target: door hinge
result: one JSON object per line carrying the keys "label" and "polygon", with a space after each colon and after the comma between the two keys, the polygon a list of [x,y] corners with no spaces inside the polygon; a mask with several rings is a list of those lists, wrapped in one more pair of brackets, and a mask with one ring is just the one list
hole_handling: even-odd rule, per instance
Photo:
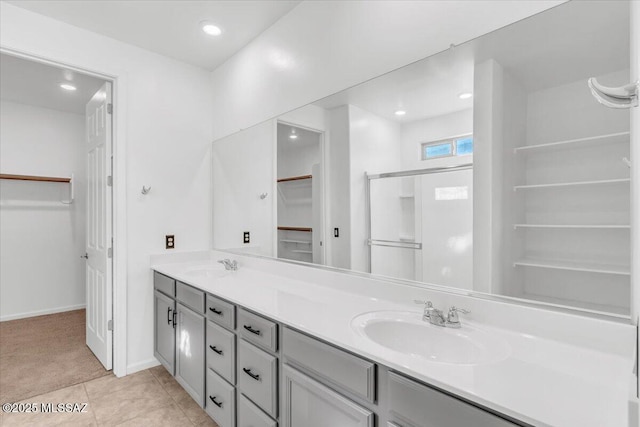
{"label": "door hinge", "polygon": [[108,103],[107,106],[107,112],[108,114],[112,114],[113,108],[112,104],[110,103]]}
{"label": "door hinge", "polygon": [[109,320],[107,326],[107,330],[109,331],[113,331],[113,320]]}
{"label": "door hinge", "polygon": [[113,256],[113,248],[111,247],[109,248],[108,249],[108,258],[112,258]]}
{"label": "door hinge", "polygon": [[111,187],[113,183],[113,179],[112,176],[108,176],[107,179],[107,186],[110,186]]}

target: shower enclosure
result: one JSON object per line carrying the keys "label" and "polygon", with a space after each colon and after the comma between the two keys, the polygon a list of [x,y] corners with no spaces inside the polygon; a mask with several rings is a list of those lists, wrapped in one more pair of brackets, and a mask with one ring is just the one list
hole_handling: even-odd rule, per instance
{"label": "shower enclosure", "polygon": [[441,167],[399,172],[366,175],[368,224],[369,273],[467,289],[472,289],[473,251],[472,241],[473,229],[473,176],[472,163],[451,167]]}

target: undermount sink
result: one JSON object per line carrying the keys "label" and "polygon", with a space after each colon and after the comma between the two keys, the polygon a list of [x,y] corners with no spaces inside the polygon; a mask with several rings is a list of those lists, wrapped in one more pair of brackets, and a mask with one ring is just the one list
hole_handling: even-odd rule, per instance
{"label": "undermount sink", "polygon": [[205,277],[209,278],[224,277],[229,273],[221,266],[215,266],[201,266],[189,268],[185,272],[186,275],[194,277]]}
{"label": "undermount sink", "polygon": [[422,313],[405,311],[378,311],[361,314],[352,320],[351,326],[357,333],[382,347],[402,354],[432,362],[438,363],[464,365],[473,365],[498,362],[507,358],[510,353],[510,346],[505,340],[491,333],[470,325],[463,322],[461,329],[455,329],[436,326],[422,320]]}

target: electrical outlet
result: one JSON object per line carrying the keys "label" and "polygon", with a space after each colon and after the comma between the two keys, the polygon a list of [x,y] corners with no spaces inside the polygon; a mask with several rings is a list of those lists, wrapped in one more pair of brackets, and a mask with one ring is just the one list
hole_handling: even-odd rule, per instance
{"label": "electrical outlet", "polygon": [[175,247],[175,236],[173,235],[166,235],[165,238],[165,245],[166,249],[174,249]]}
{"label": "electrical outlet", "polygon": [[250,243],[250,233],[249,231],[245,231],[243,234],[243,243],[246,244]]}
{"label": "electrical outlet", "polygon": [[337,238],[339,237],[339,228],[334,228],[334,237]]}

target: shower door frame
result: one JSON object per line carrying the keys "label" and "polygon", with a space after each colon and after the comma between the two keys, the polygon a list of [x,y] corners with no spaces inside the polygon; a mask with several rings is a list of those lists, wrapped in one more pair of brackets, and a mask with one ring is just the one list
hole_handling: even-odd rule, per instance
{"label": "shower door frame", "polygon": [[387,178],[392,178],[416,176],[465,170],[473,169],[473,163],[465,163],[460,165],[426,168],[422,169],[373,174],[369,174],[365,171],[365,206],[367,214],[365,218],[367,231],[367,242],[368,249],[367,258],[368,272],[371,273],[372,267],[372,246],[398,247],[412,249],[422,249],[422,243],[417,243],[403,242],[402,246],[399,242],[379,240],[375,244],[372,238],[371,222],[372,224],[371,199],[371,180]]}

